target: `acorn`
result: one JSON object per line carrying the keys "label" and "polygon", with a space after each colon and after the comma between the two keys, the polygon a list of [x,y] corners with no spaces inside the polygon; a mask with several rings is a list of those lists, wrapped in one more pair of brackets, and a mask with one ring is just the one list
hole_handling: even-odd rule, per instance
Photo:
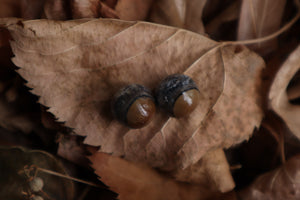
{"label": "acorn", "polygon": [[143,86],[136,84],[132,84],[123,88],[116,93],[113,99],[112,104],[112,111],[117,120],[131,128],[135,129],[144,127],[151,121],[154,115],[156,110],[155,105],[155,101],[149,90]]}
{"label": "acorn", "polygon": [[173,74],[164,79],[159,85],[156,90],[156,96],[157,104],[162,108],[167,111],[170,115],[174,117],[179,118],[187,116],[196,108],[199,103],[200,99],[200,95],[199,90],[196,84],[189,76],[182,74]]}

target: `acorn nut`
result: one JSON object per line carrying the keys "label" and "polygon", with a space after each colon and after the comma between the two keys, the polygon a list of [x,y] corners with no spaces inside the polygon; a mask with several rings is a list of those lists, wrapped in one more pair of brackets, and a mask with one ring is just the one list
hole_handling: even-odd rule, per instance
{"label": "acorn nut", "polygon": [[150,91],[146,88],[140,85],[136,84],[132,84],[123,88],[116,93],[112,102],[112,111],[117,120],[121,122],[129,127],[134,129],[141,128],[148,124],[152,119],[156,111],[154,98],[152,96]]}
{"label": "acorn nut", "polygon": [[178,118],[184,117],[188,115],[195,109],[198,104],[200,100],[200,94],[198,88],[196,84],[189,76],[181,74],[173,74],[164,79],[160,84],[156,90],[156,96],[157,102],[160,107],[164,109],[172,116]]}

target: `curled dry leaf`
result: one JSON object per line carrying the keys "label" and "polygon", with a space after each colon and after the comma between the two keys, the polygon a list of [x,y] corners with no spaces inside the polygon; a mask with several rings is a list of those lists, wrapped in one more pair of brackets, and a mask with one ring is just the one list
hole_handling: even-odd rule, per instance
{"label": "curled dry leaf", "polygon": [[[100,19],[98,20],[79,20],[63,22],[43,20],[22,22],[8,27],[14,39],[11,43],[15,57],[12,61],[21,69],[17,71],[28,81],[28,86],[33,88],[32,92],[40,96],[40,102],[48,107],[50,111],[61,121],[66,121],[66,125],[74,129],[76,133],[87,137],[84,142],[90,145],[101,146],[100,151],[123,157],[128,160],[147,163],[151,166],[170,171],[197,163],[207,151],[218,148],[229,147],[249,138],[254,128],[260,124],[262,113],[260,106],[260,95],[258,89],[260,85],[260,73],[265,64],[261,58],[244,47],[224,46],[201,35],[187,31],[170,27],[141,22],[128,22],[116,20]],[[133,83],[141,84],[153,90],[163,78],[173,73],[183,73],[192,77],[197,84],[201,94],[201,102],[195,110],[189,117],[180,119],[170,118],[163,112],[158,110],[152,122],[146,127],[139,129],[129,129],[114,119],[110,110],[110,102],[114,93],[124,86]]]}
{"label": "curled dry leaf", "polygon": [[203,34],[205,32],[202,21],[202,12],[206,3],[206,0],[161,0],[159,1],[155,1],[152,10],[150,14],[150,21],[157,23],[173,26],[190,30],[199,33]]}
{"label": "curled dry leaf", "polygon": [[114,10],[105,4],[98,0],[81,0],[79,1],[75,0],[71,0],[72,14],[72,15],[74,19],[85,18],[95,18],[102,17],[115,18],[119,18],[119,17],[115,10]]}
{"label": "curled dry leaf", "polygon": [[[238,40],[244,40],[258,38],[269,35],[279,29],[286,1],[287,0],[243,0],[241,9],[240,16],[238,31]],[[276,39],[258,44],[249,47],[260,52],[263,54],[266,54],[275,49],[277,45],[277,40]]]}
{"label": "curled dry leaf", "polygon": [[300,139],[300,106],[291,104],[289,101],[286,90],[290,81],[291,81],[293,77],[300,69],[300,47],[299,45],[283,64],[277,73],[271,87],[269,94],[269,105],[285,122],[289,128],[293,133],[296,136]]}
{"label": "curled dry leaf", "polygon": [[273,171],[264,174],[260,176],[247,188],[239,192],[238,193],[239,199],[244,200],[281,200],[283,199],[296,200],[300,198],[300,155],[298,155],[293,157],[280,167]]}
{"label": "curled dry leaf", "polygon": [[92,161],[92,166],[95,170],[95,173],[100,176],[101,180],[108,185],[111,189],[119,194],[118,199],[123,200],[136,200],[140,199],[149,200],[158,200],[162,199],[169,200],[203,200],[213,196],[219,195],[216,191],[212,191],[211,188],[207,188],[201,185],[195,185],[177,182],[173,180],[160,175],[154,170],[144,165],[138,164],[134,164],[123,159],[100,152],[97,152],[88,158]]}

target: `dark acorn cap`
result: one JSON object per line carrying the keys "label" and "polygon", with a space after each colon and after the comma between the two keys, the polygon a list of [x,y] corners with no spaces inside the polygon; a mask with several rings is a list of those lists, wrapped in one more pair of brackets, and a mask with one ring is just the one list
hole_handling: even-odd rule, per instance
{"label": "dark acorn cap", "polygon": [[132,104],[139,98],[143,97],[152,99],[154,102],[154,99],[151,94],[151,93],[148,89],[141,85],[137,84],[131,84],[119,90],[115,95],[112,102],[112,111],[114,116],[120,121],[127,125],[127,113]]}
{"label": "dark acorn cap", "polygon": [[179,96],[184,92],[189,90],[194,89],[198,90],[196,83],[188,76],[183,74],[173,74],[164,79],[156,89],[155,94],[156,92],[156,98],[158,105],[167,111],[170,115],[174,116],[173,109],[175,103]]}

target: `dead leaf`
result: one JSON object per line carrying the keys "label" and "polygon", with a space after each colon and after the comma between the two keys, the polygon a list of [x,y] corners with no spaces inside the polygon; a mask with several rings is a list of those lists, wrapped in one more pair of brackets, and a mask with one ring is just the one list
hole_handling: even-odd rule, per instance
{"label": "dead leaf", "polygon": [[300,198],[300,179],[299,175],[300,165],[300,155],[298,155],[293,157],[279,168],[273,171],[264,174],[258,177],[250,186],[243,190],[238,193],[239,198],[237,199],[246,200],[280,200],[284,199],[295,200]]}
{"label": "dead leaf", "polygon": [[72,14],[72,15],[74,19],[85,18],[95,18],[104,17],[115,18],[119,18],[119,17],[115,10],[111,8],[104,3],[98,0],[80,0],[82,1],[71,0]]}
{"label": "dead leaf", "polygon": [[152,10],[150,14],[150,21],[157,23],[173,26],[177,27],[182,28],[203,34],[205,33],[204,27],[202,21],[202,12],[206,3],[206,0],[175,0],[177,1],[171,0],[161,0],[159,1],[155,1]]}
{"label": "dead leaf", "polygon": [[[191,32],[170,27],[148,23],[102,19],[98,20],[82,20],[62,22],[42,20],[22,22],[22,26],[17,24],[9,27],[15,41],[11,43],[14,52],[16,56],[13,60],[15,64],[21,68],[18,72],[28,81],[28,86],[33,88],[32,92],[40,96],[40,102],[47,107],[61,121],[66,121],[66,125],[75,129],[75,133],[86,136],[84,143],[101,147],[100,151],[119,156],[124,156],[128,160],[147,163],[151,166],[170,171],[196,163],[209,151],[217,148],[228,147],[249,138],[254,128],[260,124],[262,113],[260,106],[260,96],[258,88],[260,84],[260,73],[264,65],[263,60],[255,54],[243,47],[220,47],[220,44],[205,37]],[[132,83],[139,83],[153,90],[163,78],[173,73],[184,73],[192,77],[197,84],[201,93],[201,102],[194,112],[187,118],[179,119],[169,118],[161,110],[157,112],[154,120],[144,128],[131,130],[114,120],[110,111],[110,101],[114,93],[123,86]]]}
{"label": "dead leaf", "polygon": [[[274,1],[270,0],[243,0],[241,9],[240,16],[238,31],[238,40],[244,40],[258,38],[269,35],[279,29],[285,6],[286,0],[278,0]],[[269,53],[274,50],[277,46],[277,39],[268,41],[250,46],[250,48],[265,54]]]}
{"label": "dead leaf", "polygon": [[241,1],[237,0],[233,2],[221,12],[217,15],[211,20],[209,22],[205,27],[206,33],[210,35],[210,37],[217,34],[221,25],[227,22],[233,21],[238,19],[240,12],[240,7]]}
{"label": "dead leaf", "polygon": [[[26,165],[30,166],[33,165],[60,173],[65,174],[65,171],[61,163],[48,153],[43,151],[33,150],[28,150],[15,147],[11,148],[0,147],[0,160],[1,166],[0,181],[1,189],[0,198],[3,199],[17,200],[24,199],[24,194],[22,194],[22,191],[26,192],[26,184],[28,184],[28,177],[26,177],[24,173],[20,173]],[[44,185],[43,190],[50,198],[48,199],[65,200],[69,200],[73,199],[74,195],[74,186],[72,181],[55,176],[40,172],[38,172],[36,177],[40,177],[44,181]]]}
{"label": "dead leaf", "polygon": [[153,0],[118,0],[118,1],[115,7],[116,12],[117,12],[120,19],[129,20],[145,20],[148,15],[150,9],[153,2]]}
{"label": "dead leaf", "polygon": [[46,0],[43,7],[43,18],[55,20],[66,20],[71,18],[70,14],[71,12],[70,7],[68,1],[60,0]]}
{"label": "dead leaf", "polygon": [[219,194],[215,191],[212,191],[211,188],[206,188],[200,185],[195,185],[177,182],[171,179],[165,177],[158,173],[154,170],[142,164],[131,163],[123,159],[100,152],[97,152],[90,157],[91,162],[96,174],[100,177],[101,181],[107,184],[111,189],[119,194],[118,199],[123,200],[136,200],[140,199],[149,200],[158,200],[162,199],[169,200],[200,200],[207,199],[212,196],[216,196]]}
{"label": "dead leaf", "polygon": [[270,108],[274,110],[285,122],[294,135],[300,138],[300,106],[291,104],[289,101],[286,90],[290,81],[291,81],[293,77],[300,69],[300,45],[290,55],[286,61],[283,64],[277,73],[270,89],[269,96],[269,104]]}

